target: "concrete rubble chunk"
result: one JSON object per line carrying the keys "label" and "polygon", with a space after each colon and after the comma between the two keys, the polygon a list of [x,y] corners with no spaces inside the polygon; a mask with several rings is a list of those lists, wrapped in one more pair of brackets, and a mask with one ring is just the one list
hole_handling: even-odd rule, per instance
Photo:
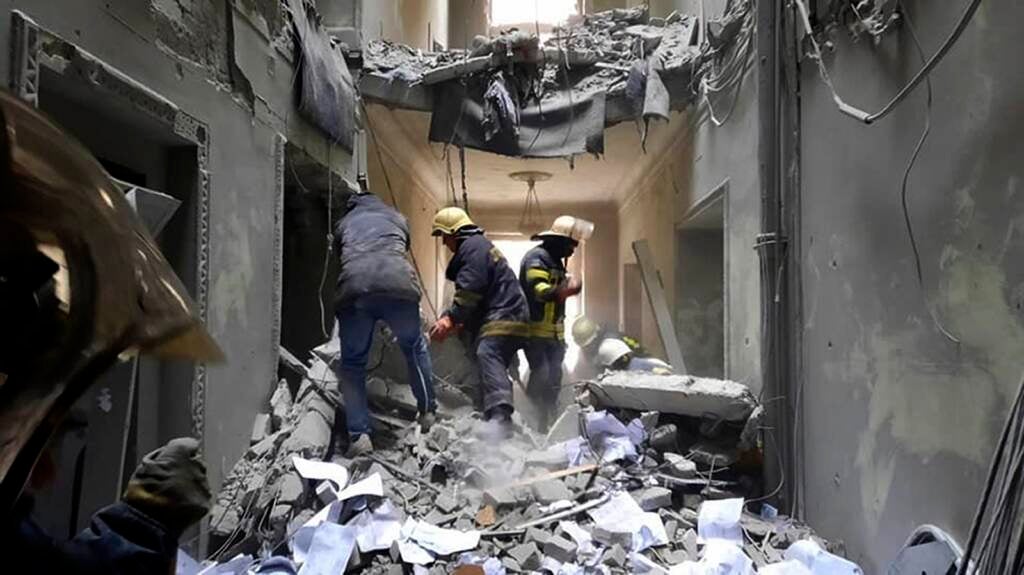
{"label": "concrete rubble chunk", "polygon": [[643,511],[654,511],[661,508],[672,506],[672,490],[656,486],[647,488],[641,491],[634,496]]}
{"label": "concrete rubble chunk", "polygon": [[613,567],[621,569],[625,569],[628,561],[628,556],[625,550],[622,546],[616,544],[611,546],[606,550],[602,559],[602,562]]}
{"label": "concrete rubble chunk", "polygon": [[256,444],[263,440],[268,435],[272,432],[271,415],[264,413],[260,413],[255,416],[251,433],[250,441],[250,445]]}
{"label": "concrete rubble chunk", "polygon": [[447,493],[443,492],[436,497],[435,496],[434,502],[435,506],[441,511],[445,513],[450,513],[456,509],[459,504],[457,500]]}
{"label": "concrete rubble chunk", "polygon": [[501,562],[502,566],[505,568],[506,572],[513,573],[518,573],[523,571],[520,563],[514,559],[510,557],[502,557]]}
{"label": "concrete rubble chunk", "polygon": [[668,475],[682,479],[691,479],[697,477],[697,468],[696,463],[685,457],[676,453],[666,452],[662,454],[665,464],[664,472]]}
{"label": "concrete rubble chunk", "polygon": [[514,506],[518,501],[517,496],[513,489],[508,487],[498,487],[486,490],[483,492],[483,499],[484,503],[497,509],[503,507]]}
{"label": "concrete rubble chunk", "polygon": [[632,547],[633,541],[633,529],[628,525],[595,525],[592,531],[593,540],[608,546],[613,546],[617,545],[627,549]]}
{"label": "concrete rubble chunk", "polygon": [[545,545],[552,535],[549,533],[535,527],[529,527],[525,534],[525,539],[527,542],[531,542],[542,548]]}
{"label": "concrete rubble chunk", "polygon": [[548,539],[544,546],[544,554],[562,563],[574,562],[578,547],[575,542],[560,536],[555,535]]}
{"label": "concrete rubble chunk", "polygon": [[748,387],[738,382],[681,375],[662,375],[634,372],[619,371],[609,372],[591,384],[596,398],[605,406],[633,409],[642,411],[656,405],[662,413],[670,413],[692,417],[714,416],[729,421],[744,422],[757,406],[757,400]]}
{"label": "concrete rubble chunk", "polygon": [[532,542],[529,542],[518,545],[508,550],[507,554],[518,563],[521,567],[528,568],[528,564],[533,556],[538,555],[540,551],[536,543]]}
{"label": "concrete rubble chunk", "polygon": [[532,484],[531,489],[537,502],[543,505],[547,505],[562,500],[571,500],[573,495],[563,482],[557,479],[550,479]]}
{"label": "concrete rubble chunk", "polygon": [[287,380],[280,380],[276,389],[270,400],[270,412],[272,420],[272,424],[275,430],[279,430],[290,413],[293,403],[293,398]]}
{"label": "concrete rubble chunk", "polygon": [[697,535],[695,529],[688,529],[684,534],[682,540],[682,545],[686,552],[696,558],[698,551]]}

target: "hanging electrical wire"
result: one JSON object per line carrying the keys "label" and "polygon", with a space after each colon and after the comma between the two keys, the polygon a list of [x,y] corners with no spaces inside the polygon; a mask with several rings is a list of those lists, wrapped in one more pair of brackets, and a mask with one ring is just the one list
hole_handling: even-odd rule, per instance
{"label": "hanging electrical wire", "polygon": [[810,21],[808,9],[805,0],[795,0],[799,10],[800,18],[814,50],[812,57],[816,60],[822,80],[831,92],[834,101],[841,112],[865,123],[870,124],[886,116],[929,76],[931,72],[942,60],[959,39],[981,4],[981,0],[972,0],[966,7],[955,27],[945,41],[921,69],[891,100],[875,113],[869,113],[847,103],[840,97],[834,86],[823,58],[820,46],[814,34]]}
{"label": "hanging electrical wire", "polygon": [[[752,4],[748,1],[734,3],[729,6],[726,18],[744,18],[735,42],[732,42],[724,54],[721,49],[712,48],[707,32],[707,20],[702,21],[701,47],[702,58],[708,61],[707,69],[700,79],[699,91],[704,100],[712,122],[719,127],[723,126],[731,116],[735,109],[739,98],[746,73],[753,61],[755,20],[753,16]],[[712,100],[712,94],[721,94],[731,90],[732,94],[730,106],[724,117],[720,118],[716,114]]]}

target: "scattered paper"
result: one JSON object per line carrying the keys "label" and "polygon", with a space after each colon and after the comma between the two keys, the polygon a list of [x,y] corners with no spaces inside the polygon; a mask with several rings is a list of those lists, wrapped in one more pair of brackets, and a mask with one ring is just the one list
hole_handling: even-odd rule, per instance
{"label": "scattered paper", "polygon": [[569,466],[578,466],[586,463],[590,454],[590,450],[586,440],[581,437],[577,437],[555,445],[551,448],[558,448],[563,450]]}
{"label": "scattered paper", "polygon": [[596,523],[613,531],[632,531],[633,537],[631,551],[642,551],[650,547],[665,545],[669,542],[666,530],[660,516],[656,513],[643,511],[634,499],[628,493],[620,492],[612,496],[607,503],[587,512]]}
{"label": "scattered paper", "polygon": [[647,432],[642,421],[638,418],[634,418],[627,426],[627,431],[630,439],[635,446],[641,446],[646,438]]}
{"label": "scattered paper", "polygon": [[575,521],[559,521],[559,527],[569,535],[577,545],[579,547],[583,547],[592,543],[592,538],[591,533],[582,528]]}
{"label": "scattered paper", "polygon": [[348,486],[338,494],[338,501],[344,501],[353,497],[371,495],[369,496],[383,497],[384,492],[382,479],[379,473],[374,473],[370,477]]}
{"label": "scattered paper", "polygon": [[668,575],[711,575],[708,571],[706,565],[691,561],[684,561],[686,562],[671,566],[668,571]]}
{"label": "scattered paper", "polygon": [[200,575],[239,575],[247,573],[248,569],[254,562],[253,556],[239,554],[227,562],[208,566],[200,572]]}
{"label": "scattered paper", "polygon": [[401,535],[402,524],[401,514],[390,501],[386,500],[374,510],[368,509],[359,514],[347,524],[357,530],[356,538],[360,552],[365,553],[372,551],[388,549]]}
{"label": "scattered paper", "polygon": [[300,564],[304,563],[315,533],[317,528],[325,522],[336,523],[340,515],[343,506],[341,502],[336,502],[323,508],[298,529],[295,531],[290,540],[290,545],[295,563]]}
{"label": "scattered paper", "polygon": [[[458,558],[457,567],[475,566],[483,570],[484,575],[506,575],[506,570],[501,561],[493,557],[484,557],[477,555],[468,553],[464,553]],[[456,568],[455,573],[460,571]]]}
{"label": "scattered paper", "polygon": [[399,553],[403,562],[417,566],[428,565],[434,562],[435,558],[431,553],[421,547],[411,540],[400,540],[394,542],[398,547]]}
{"label": "scattered paper", "polygon": [[814,575],[863,575],[863,571],[854,563],[825,551],[814,540],[805,540],[794,543],[784,553],[784,559],[797,561],[802,564]]}
{"label": "scattered paper", "polygon": [[438,527],[425,522],[410,518],[402,528],[401,535],[405,538],[415,541],[419,546],[437,555],[449,555],[473,549],[479,545],[480,537],[480,532],[475,530],[466,532]]}
{"label": "scattered paper", "polygon": [[741,497],[716,501],[706,501],[701,504],[698,519],[698,542],[704,544],[714,540],[723,540],[739,546],[743,545],[743,535],[740,520],[742,514],[744,501]]}
{"label": "scattered paper", "polygon": [[753,562],[740,547],[722,539],[712,539],[705,545],[703,556],[700,563],[704,565],[706,573],[717,575],[755,575]]}
{"label": "scattered paper", "polygon": [[769,565],[762,567],[758,570],[758,575],[812,575],[811,571],[801,563],[795,560],[789,560],[782,562]]}
{"label": "scattered paper", "polygon": [[176,571],[176,575],[197,575],[202,569],[199,563],[195,560],[183,550],[179,548],[177,552]]}
{"label": "scattered paper", "polygon": [[629,429],[613,415],[605,411],[599,411],[586,415],[586,422],[587,435],[600,453],[602,462],[610,462],[628,458],[633,458],[637,457],[636,445],[633,440]]}
{"label": "scattered paper", "polygon": [[324,480],[331,481],[337,490],[341,490],[345,488],[349,480],[349,471],[344,467],[334,463],[321,461],[309,460],[297,456],[293,456],[292,461],[295,468],[299,475],[306,479],[313,480]]}
{"label": "scattered paper", "polygon": [[299,575],[336,575],[344,573],[356,544],[355,537],[355,529],[329,522],[325,522],[318,526],[315,532],[304,563],[299,571]]}

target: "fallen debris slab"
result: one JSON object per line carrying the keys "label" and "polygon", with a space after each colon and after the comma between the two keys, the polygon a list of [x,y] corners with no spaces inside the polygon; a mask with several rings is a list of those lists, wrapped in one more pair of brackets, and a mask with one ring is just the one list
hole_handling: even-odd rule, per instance
{"label": "fallen debris slab", "polygon": [[603,406],[642,410],[648,410],[655,406],[663,413],[670,413],[699,418],[714,417],[727,421],[745,422],[757,405],[757,400],[747,386],[733,381],[678,375],[661,375],[637,372],[616,371],[607,373],[596,381],[590,383],[589,388],[597,402]]}

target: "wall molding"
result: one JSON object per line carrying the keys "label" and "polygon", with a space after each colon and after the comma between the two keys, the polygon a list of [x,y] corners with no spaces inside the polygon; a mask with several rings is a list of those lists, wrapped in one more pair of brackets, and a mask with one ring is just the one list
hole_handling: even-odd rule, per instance
{"label": "wall molding", "polygon": [[[195,145],[196,151],[197,179],[195,184],[196,204],[196,228],[195,301],[199,318],[205,325],[208,315],[210,264],[210,213],[209,130],[207,124],[177,107],[171,102],[104,61],[39,25],[21,11],[12,11],[13,52],[10,86],[17,97],[38,108],[40,88],[40,72],[43,67],[131,108],[152,117],[174,134]],[[195,364],[189,400],[192,434],[203,439],[205,429],[207,372],[206,364]],[[50,58],[46,54],[58,54],[62,56]]]}

